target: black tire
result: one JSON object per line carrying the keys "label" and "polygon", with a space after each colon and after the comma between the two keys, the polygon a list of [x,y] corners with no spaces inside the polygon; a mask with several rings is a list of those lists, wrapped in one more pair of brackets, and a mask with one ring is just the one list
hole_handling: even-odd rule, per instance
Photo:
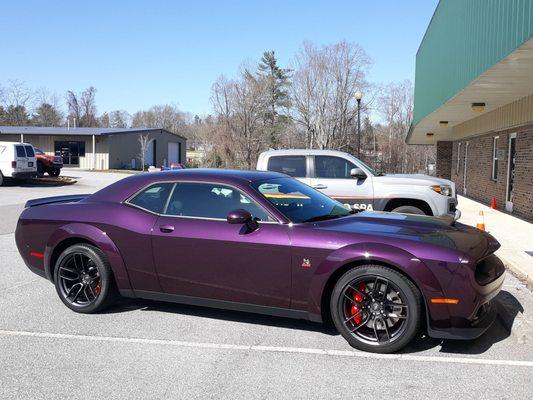
{"label": "black tire", "polygon": [[[379,353],[391,353],[400,350],[413,340],[419,331],[422,318],[421,296],[417,288],[408,278],[393,269],[379,265],[363,265],[347,271],[335,284],[330,301],[330,307],[332,319],[337,330],[348,342],[354,348],[365,351]],[[354,284],[358,290],[353,290],[354,295],[359,292],[364,299],[359,304],[348,294]],[[352,303],[360,306],[355,314],[352,307],[350,314],[346,306],[353,307]],[[355,322],[354,316],[360,316],[360,321]],[[378,295],[383,301],[379,306]],[[385,296],[381,296],[381,289],[385,292]],[[370,287],[371,282],[379,282]],[[366,287],[362,286],[365,282],[369,282]],[[375,333],[376,339],[371,338]],[[372,290],[376,287],[377,293]],[[370,289],[367,294],[366,289]]]}
{"label": "black tire", "polygon": [[407,205],[403,205],[405,206],[401,206],[394,208],[396,209],[391,210],[391,212],[400,213],[414,214],[421,215],[429,215],[423,210],[415,206]]}
{"label": "black tire", "polygon": [[49,176],[54,177],[56,177],[60,175],[60,169],[58,168],[50,168],[52,169],[48,169],[48,172]]}
{"label": "black tire", "polygon": [[106,256],[101,250],[94,246],[86,244],[76,244],[63,251],[56,262],[54,272],[54,281],[57,293],[64,304],[70,309],[79,313],[96,313],[110,306],[116,297],[117,292],[112,271]]}
{"label": "black tire", "polygon": [[1,171],[0,172],[0,186],[3,186],[5,180],[3,175]]}

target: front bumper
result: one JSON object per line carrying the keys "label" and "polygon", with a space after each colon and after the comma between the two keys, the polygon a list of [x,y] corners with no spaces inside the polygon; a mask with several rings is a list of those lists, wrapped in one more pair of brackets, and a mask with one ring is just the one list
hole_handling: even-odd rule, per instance
{"label": "front bumper", "polygon": [[[493,304],[493,300],[501,290],[505,277],[505,267],[499,258],[492,254],[477,263],[474,268],[469,269],[467,273],[455,276],[446,293],[447,297],[459,299],[459,303],[455,305],[437,305],[426,303],[426,308],[428,319],[428,335],[433,338],[470,340],[479,337],[490,328],[497,315],[497,307]],[[442,307],[448,307],[448,321],[435,321],[435,315],[444,316]]]}

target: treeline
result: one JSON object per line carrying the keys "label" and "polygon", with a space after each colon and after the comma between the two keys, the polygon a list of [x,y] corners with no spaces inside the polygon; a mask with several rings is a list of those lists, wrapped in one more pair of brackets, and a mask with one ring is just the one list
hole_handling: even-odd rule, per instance
{"label": "treeline", "polygon": [[204,154],[197,166],[233,168],[254,168],[259,152],[273,148],[306,148],[335,149],[357,154],[357,108],[356,93],[362,93],[361,110],[361,158],[376,169],[386,172],[427,172],[427,166],[435,162],[435,150],[433,146],[407,146],[404,141],[412,119],[413,107],[413,84],[409,81],[379,85],[367,81],[372,62],[362,47],[356,44],[343,41],[332,45],[318,46],[311,43],[304,43],[289,66],[280,66],[274,51],[266,51],[256,64],[243,65],[234,79],[220,76],[212,86],[211,97],[212,113],[206,116],[196,116],[183,112],[173,105],[159,105],[130,114],[120,109],[98,114],[96,103],[96,88],[90,87],[78,93],[71,91],[66,92],[64,109],[56,96],[49,95],[45,90],[31,91],[21,82],[9,82],[0,88],[0,125],[65,126],[69,120],[70,126],[103,127],[159,127],[187,136],[189,148]]}

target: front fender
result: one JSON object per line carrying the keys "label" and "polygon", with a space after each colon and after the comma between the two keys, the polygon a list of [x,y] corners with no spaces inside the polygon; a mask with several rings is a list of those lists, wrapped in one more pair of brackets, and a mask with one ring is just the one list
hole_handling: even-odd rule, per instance
{"label": "front fender", "polygon": [[119,289],[131,289],[129,277],[122,257],[118,249],[106,233],[95,226],[83,223],[70,223],[59,228],[50,236],[46,244],[44,252],[44,265],[46,277],[53,282],[51,259],[54,250],[59,244],[68,239],[79,238],[92,243],[104,252],[111,266],[115,279],[117,285]]}
{"label": "front fender", "polygon": [[[347,264],[366,264],[377,263],[389,265],[401,272],[411,279],[421,292],[425,303],[427,299],[434,297],[444,297],[443,288],[429,267],[410,253],[400,248],[386,244],[369,242],[345,246],[331,253],[316,269],[310,283],[308,297],[308,313],[321,315],[322,296],[332,275]],[[442,307],[437,310],[431,312],[431,320],[449,320],[448,308]]]}

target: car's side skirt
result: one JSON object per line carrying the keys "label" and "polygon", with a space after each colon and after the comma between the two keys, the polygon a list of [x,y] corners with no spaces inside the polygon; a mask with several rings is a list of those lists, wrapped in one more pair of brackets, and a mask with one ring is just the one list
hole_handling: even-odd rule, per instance
{"label": "car's side skirt", "polygon": [[242,303],[213,299],[188,296],[164,293],[148,291],[132,290],[120,290],[120,294],[125,297],[134,298],[141,298],[151,300],[170,302],[198,306],[259,314],[296,319],[300,319],[309,320],[315,322],[322,322],[321,316],[316,314],[312,314],[305,311],[259,305],[246,303]]}

